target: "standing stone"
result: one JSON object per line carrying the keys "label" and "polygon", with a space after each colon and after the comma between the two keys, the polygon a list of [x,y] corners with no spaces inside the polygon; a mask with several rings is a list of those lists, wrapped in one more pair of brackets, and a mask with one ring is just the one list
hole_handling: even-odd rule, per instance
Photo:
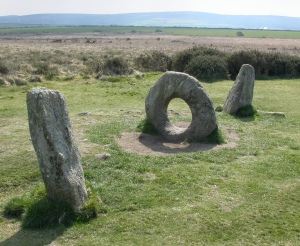
{"label": "standing stone", "polygon": [[65,202],[71,206],[77,212],[83,205],[87,198],[87,194],[82,166],[81,165],[79,150],[74,141],[65,101],[63,95],[56,91],[38,88],[31,91],[27,94],[27,104],[29,121],[29,125],[32,142],[38,158],[40,168],[47,192],[48,198],[54,201],[60,201]]}
{"label": "standing stone", "polygon": [[253,95],[255,76],[255,72],[254,67],[248,64],[244,64],[241,68],[234,84],[232,88],[229,93],[224,105],[224,112],[226,112],[230,114],[236,114],[239,109],[248,106],[252,105]]}

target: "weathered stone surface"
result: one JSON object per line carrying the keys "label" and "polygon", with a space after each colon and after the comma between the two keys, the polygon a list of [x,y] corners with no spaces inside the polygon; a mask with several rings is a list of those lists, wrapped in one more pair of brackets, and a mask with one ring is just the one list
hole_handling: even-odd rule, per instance
{"label": "weathered stone surface", "polygon": [[49,199],[56,201],[62,201],[68,203],[76,211],[80,209],[87,198],[87,194],[83,172],[80,160],[80,154],[73,137],[69,118],[64,98],[59,92],[46,89],[34,89],[27,94],[27,104],[29,121],[29,125],[32,142],[38,158],[40,168]]}
{"label": "weathered stone surface", "polygon": [[[173,72],[166,72],[150,90],[145,103],[147,118],[162,136],[169,141],[182,141],[186,140],[191,141],[201,141],[211,134],[217,127],[215,112],[211,101],[208,96],[204,91],[198,80],[193,77],[183,73]],[[188,128],[180,128],[173,125],[168,118],[167,109],[170,101],[175,98],[180,98],[188,104],[192,113],[192,122]]]}
{"label": "weathered stone surface", "polygon": [[255,72],[254,67],[248,64],[244,64],[241,68],[234,84],[232,88],[229,93],[224,105],[224,112],[226,112],[230,114],[235,114],[239,109],[243,107],[252,105],[253,95],[255,76]]}

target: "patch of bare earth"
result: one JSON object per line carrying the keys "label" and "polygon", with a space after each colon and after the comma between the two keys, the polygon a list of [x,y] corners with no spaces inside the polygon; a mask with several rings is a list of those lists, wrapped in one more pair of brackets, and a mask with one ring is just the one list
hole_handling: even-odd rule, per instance
{"label": "patch of bare earth", "polygon": [[120,138],[116,139],[120,147],[127,152],[142,155],[150,155],[159,156],[172,155],[182,153],[199,152],[217,150],[227,148],[231,149],[236,147],[239,140],[238,134],[232,129],[228,128],[221,129],[225,135],[226,143],[220,145],[216,144],[206,143],[190,143],[186,142],[176,143],[167,142],[165,139],[158,135],[153,135],[142,133],[132,132],[128,132],[121,134]]}

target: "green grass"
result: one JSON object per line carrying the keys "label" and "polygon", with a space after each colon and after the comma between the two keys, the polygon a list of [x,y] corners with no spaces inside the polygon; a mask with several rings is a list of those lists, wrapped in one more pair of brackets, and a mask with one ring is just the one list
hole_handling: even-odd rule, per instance
{"label": "green grass", "polygon": [[[211,37],[236,37],[238,32],[244,32],[244,37],[253,38],[287,38],[296,39],[300,38],[300,32],[298,31],[265,30],[255,30],[239,29],[217,28],[210,28],[176,27],[147,27],[139,26],[141,27],[115,26],[48,26],[27,26],[23,27],[0,27],[0,35],[19,34],[59,34],[82,33],[106,33],[125,34],[140,33],[138,34],[156,33],[159,35],[167,34],[172,35],[186,35],[190,36]],[[159,28],[160,32],[156,32]]]}
{"label": "green grass", "polygon": [[55,227],[61,225],[68,227],[75,223],[88,222],[97,217],[99,212],[105,212],[105,208],[101,208],[101,201],[89,188],[89,196],[87,201],[81,210],[77,212],[74,211],[69,204],[48,199],[45,190],[43,186],[37,186],[33,191],[27,194],[11,199],[6,205],[3,213],[6,218],[15,218],[20,220],[24,229],[39,229]]}
{"label": "green grass", "polygon": [[[95,219],[85,223],[74,223],[71,227],[37,230],[21,229],[21,222],[0,216],[0,242],[4,245],[46,245],[51,243],[61,245],[252,245],[297,245],[300,239],[300,115],[298,99],[300,94],[300,80],[284,80],[256,81],[253,105],[259,110],[283,112],[287,115],[285,119],[262,114],[252,118],[241,119],[222,113],[217,113],[218,122],[221,127],[230,127],[238,133],[240,140],[236,148],[196,153],[186,153],[162,157],[150,156],[140,156],[122,151],[116,143],[115,138],[125,131],[134,131],[144,117],[144,100],[150,88],[161,74],[147,74],[143,80],[125,77],[115,82],[90,80],[60,81],[51,81],[40,85],[61,91],[66,97],[72,122],[76,127],[76,136],[82,128],[84,144],[98,144],[97,153],[104,151],[111,154],[111,158],[105,161],[97,159],[94,152],[86,151],[82,153],[85,178],[92,186],[96,197],[102,201],[103,213]],[[11,199],[31,192],[41,181],[37,161],[29,140],[25,102],[26,92],[30,87],[0,88],[0,209],[4,211],[4,207]],[[223,81],[210,84],[202,84],[216,106],[223,103],[232,85],[233,81]],[[190,121],[191,117],[179,103],[172,108],[181,114],[176,115],[175,121]],[[78,116],[79,112],[92,112],[86,116]]]}
{"label": "green grass", "polygon": [[225,138],[221,130],[217,128],[208,136],[207,136],[205,140],[203,141],[205,142],[215,144],[222,144],[226,142],[225,139]]}
{"label": "green grass", "polygon": [[137,129],[138,132],[142,132],[143,133],[155,135],[159,133],[157,131],[151,122],[146,118],[144,119],[138,124]]}

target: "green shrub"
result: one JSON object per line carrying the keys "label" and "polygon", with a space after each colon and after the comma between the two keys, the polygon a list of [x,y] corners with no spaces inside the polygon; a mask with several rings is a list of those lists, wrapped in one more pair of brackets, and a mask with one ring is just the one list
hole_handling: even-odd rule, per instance
{"label": "green shrub", "polygon": [[16,197],[9,201],[4,208],[4,216],[8,217],[19,218],[20,218],[23,213],[24,213],[27,206],[28,206],[28,201],[27,203],[26,199],[20,197]]}
{"label": "green shrub", "polygon": [[146,52],[142,54],[141,54],[135,59],[135,63],[138,69],[145,72],[150,71],[160,71],[164,72],[171,69],[172,61],[172,60],[169,56],[164,53],[160,51],[149,51],[151,52]]}
{"label": "green shrub", "polygon": [[299,66],[300,62],[300,58],[298,57],[276,53],[274,54],[269,54],[267,59],[268,69],[268,73],[267,75],[271,77],[296,77],[300,75]]}
{"label": "green shrub", "polygon": [[210,55],[200,55],[198,56],[191,59],[191,60],[186,67],[184,71],[185,72],[195,77],[200,80],[209,81],[213,81],[226,79],[228,78],[227,71],[227,66],[226,61],[224,58],[214,55],[208,56]]}
{"label": "green shrub", "polygon": [[243,37],[244,35],[245,34],[241,31],[237,31],[239,32],[236,32],[236,36],[239,37]]}
{"label": "green shrub", "polygon": [[106,58],[103,64],[103,66],[102,71],[104,75],[112,75],[110,76],[119,75],[127,75],[131,73],[132,73],[132,69],[131,69],[127,60],[126,60],[122,57],[113,57],[111,58]]}
{"label": "green shrub", "polygon": [[236,52],[229,56],[227,61],[228,69],[231,79],[235,79],[240,69],[243,64],[248,64],[252,65],[255,69],[256,75],[257,78],[280,77],[296,77],[300,75],[300,58],[295,56],[287,55],[279,53],[270,53],[262,52],[255,50],[249,50],[247,51],[240,51]]}
{"label": "green shrub", "polygon": [[8,67],[4,62],[0,61],[0,74],[8,74],[9,72],[9,68]]}
{"label": "green shrub", "polygon": [[35,69],[36,67],[35,74],[42,75],[44,75],[47,80],[51,80],[55,77],[58,76],[59,72],[57,68],[57,67],[54,66],[49,64],[48,62],[40,62],[36,64],[35,65]]}
{"label": "green shrub", "polygon": [[156,129],[148,119],[145,119],[143,120],[139,123],[137,127],[137,131],[148,134],[154,135],[158,134],[157,130]]}
{"label": "green shrub", "polygon": [[228,71],[232,80],[235,80],[236,77],[239,72],[240,69],[243,64],[248,64],[252,65],[255,69],[256,75],[258,76],[263,75],[266,73],[267,65],[267,60],[266,62],[267,55],[264,53],[254,50],[249,50],[245,51],[241,51],[235,52],[227,58]]}
{"label": "green shrub", "polygon": [[202,56],[211,56],[226,57],[225,53],[213,48],[208,48],[199,46],[195,46],[195,47],[188,49],[182,51],[178,53],[173,57],[173,61],[172,66],[173,70],[181,72],[184,72],[189,63],[192,59],[201,55]]}
{"label": "green shrub", "polygon": [[75,212],[69,205],[63,202],[59,201],[53,201],[48,199],[44,187],[39,187],[30,193],[18,198],[14,198],[8,202],[4,209],[4,215],[8,217],[13,217],[21,219],[23,228],[33,228],[37,229],[56,226],[62,224],[66,226],[70,226],[75,222],[87,222],[92,219],[98,216],[98,213],[107,213],[105,207],[101,207],[101,202],[96,195],[94,190],[88,189],[89,197],[85,205],[79,212]]}
{"label": "green shrub", "polygon": [[66,226],[71,225],[75,218],[75,214],[71,207],[64,203],[55,201],[51,201],[45,197],[44,197],[30,205],[26,212],[22,222],[22,228],[35,228],[37,229],[47,227],[52,227],[57,225],[62,224]]}

